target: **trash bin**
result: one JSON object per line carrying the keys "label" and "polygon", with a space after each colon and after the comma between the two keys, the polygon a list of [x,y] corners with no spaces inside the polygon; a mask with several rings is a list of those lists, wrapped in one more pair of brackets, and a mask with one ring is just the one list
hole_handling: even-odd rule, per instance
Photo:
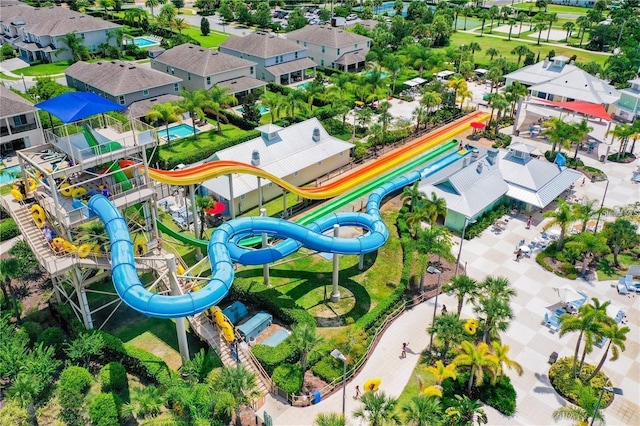
{"label": "trash bin", "polygon": [[604,163],[605,161],[606,156],[604,155],[600,155],[600,162]]}
{"label": "trash bin", "polygon": [[518,128],[515,132],[515,136],[519,136],[520,135],[520,131]]}
{"label": "trash bin", "polygon": [[312,396],[313,394],[313,404],[318,404],[320,401],[321,403],[321,395],[320,391],[313,391]]}

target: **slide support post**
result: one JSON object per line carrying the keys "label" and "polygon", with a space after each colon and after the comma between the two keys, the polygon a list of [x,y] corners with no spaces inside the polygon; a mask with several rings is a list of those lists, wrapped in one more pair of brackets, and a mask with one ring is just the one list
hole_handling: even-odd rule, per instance
{"label": "slide support post", "polygon": [[[269,265],[270,264],[266,263],[264,265],[263,263],[263,268],[264,284],[270,287]],[[267,233],[262,233],[262,248],[266,248],[268,245],[268,237]],[[260,217],[266,217],[266,208],[261,208],[260,211]]]}
{"label": "slide support post", "polygon": [[262,192],[261,179],[258,175],[257,179],[258,191],[258,196],[259,206],[258,206],[261,211],[263,202]]}
{"label": "slide support post", "polygon": [[[339,256],[336,252],[333,255],[333,265],[332,288],[332,292],[330,296],[331,302],[340,302],[340,294],[338,286],[339,272]],[[339,225],[335,223],[333,227],[334,233],[334,237],[339,237]]]}
{"label": "slide support post", "polygon": [[360,253],[359,257],[359,261],[358,266],[359,271],[362,271],[364,268],[364,253]]}
{"label": "slide support post", "polygon": [[[190,359],[185,326],[183,317],[175,318],[177,336],[179,347],[179,349],[183,362]],[[175,256],[170,253],[166,259],[168,270],[168,278],[169,280],[171,293],[175,295],[180,295],[180,290],[177,278],[177,268]]]}
{"label": "slide support post", "polygon": [[283,187],[283,214],[282,216],[285,220],[288,216],[287,207],[287,192]]}
{"label": "slide support post", "polygon": [[[195,185],[192,183],[189,187],[191,202],[192,212],[194,223],[194,231],[196,238],[200,238],[200,226],[203,226],[205,224],[199,224],[198,221],[199,220],[197,212],[198,208],[196,204],[195,193]],[[201,248],[198,246],[196,246],[196,258],[199,262],[203,257]]]}
{"label": "slide support post", "polygon": [[232,174],[228,174],[229,184],[229,189],[230,193],[229,204],[230,214],[232,219],[235,219],[235,202],[234,198],[233,189]]}

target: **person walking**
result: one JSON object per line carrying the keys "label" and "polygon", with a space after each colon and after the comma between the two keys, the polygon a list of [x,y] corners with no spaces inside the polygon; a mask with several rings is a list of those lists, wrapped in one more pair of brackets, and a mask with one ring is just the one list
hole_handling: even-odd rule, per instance
{"label": "person walking", "polygon": [[402,343],[402,347],[401,358],[406,358],[406,351],[409,343],[407,341],[406,343]]}
{"label": "person walking", "polygon": [[355,394],[353,398],[355,400],[357,400],[360,396],[361,392],[359,386],[360,385],[356,385],[355,390]]}
{"label": "person walking", "polygon": [[531,225],[532,225],[533,219],[531,215],[530,215],[527,221],[526,228],[526,229],[530,229]]}
{"label": "person walking", "polygon": [[447,313],[447,310],[446,305],[443,304],[441,313],[443,314]]}

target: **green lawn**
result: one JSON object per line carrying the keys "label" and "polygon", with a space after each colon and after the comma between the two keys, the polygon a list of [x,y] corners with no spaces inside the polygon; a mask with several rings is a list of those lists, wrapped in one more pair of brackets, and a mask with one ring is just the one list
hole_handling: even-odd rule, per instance
{"label": "green lawn", "polygon": [[20,80],[20,77],[15,77],[9,76],[6,74],[2,72],[0,72],[0,79],[11,80]]}
{"label": "green lawn", "polygon": [[[582,15],[586,15],[588,8],[573,6],[560,5],[552,4],[548,4],[547,9],[547,13],[570,13]],[[535,6],[535,2],[531,2],[525,3],[516,4],[512,6],[514,9],[528,11],[537,12],[540,10]]]}
{"label": "green lawn", "polygon": [[183,34],[187,35],[193,38],[199,42],[201,46],[207,48],[216,47],[223,43],[229,36],[229,34],[216,31],[211,31],[208,36],[203,36],[200,31],[200,28],[195,26],[191,26],[188,28],[183,30]]}
{"label": "green lawn", "polygon": [[602,65],[605,63],[609,56],[605,54],[599,54],[579,50],[559,44],[553,46],[541,44],[539,46],[535,44],[536,39],[530,38],[534,43],[523,41],[529,39],[523,31],[522,39],[512,37],[510,41],[505,38],[500,38],[488,36],[480,37],[479,34],[473,34],[458,32],[452,34],[451,41],[452,46],[468,45],[473,42],[479,43],[483,50],[475,53],[475,60],[478,64],[486,67],[490,67],[490,59],[484,52],[491,47],[498,49],[509,61],[517,62],[517,56],[510,53],[513,48],[521,44],[525,44],[528,48],[537,54],[540,53],[541,58],[547,55],[550,50],[554,50],[557,55],[563,55],[569,57],[577,54],[577,61],[584,63],[594,61]]}
{"label": "green lawn", "polygon": [[68,61],[62,61],[53,63],[32,65],[28,67],[17,69],[12,72],[17,75],[23,74],[26,76],[34,76],[32,77],[55,75],[59,74],[63,74],[70,65]]}

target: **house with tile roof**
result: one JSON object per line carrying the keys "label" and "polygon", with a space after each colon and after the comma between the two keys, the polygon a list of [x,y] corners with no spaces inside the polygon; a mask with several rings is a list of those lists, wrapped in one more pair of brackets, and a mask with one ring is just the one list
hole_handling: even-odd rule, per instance
{"label": "house with tile roof", "polygon": [[456,231],[461,231],[466,222],[478,218],[500,204],[514,205],[520,211],[529,212],[536,209],[543,209],[579,179],[584,176],[579,172],[532,156],[536,148],[522,143],[513,143],[506,149],[474,149],[471,155],[425,179],[419,185],[419,190],[427,194],[435,193],[437,197],[445,199],[447,206],[447,214],[444,225]]}
{"label": "house with tile roof", "polygon": [[328,26],[309,25],[300,29],[287,33],[287,38],[307,48],[308,55],[320,68],[331,68],[343,71],[351,71],[356,72],[362,70],[366,64],[366,56],[371,46],[371,39],[367,37],[348,31],[343,28]]}
{"label": "house with tile roof", "polygon": [[[355,145],[332,137],[323,127],[316,117],[284,128],[271,123],[257,128],[262,136],[217,152],[210,160],[231,160],[249,162],[272,174],[285,180],[293,185],[301,186],[342,167],[350,163],[350,150]],[[241,213],[259,205],[260,199],[267,201],[282,195],[283,189],[275,184],[247,174],[233,174],[230,180],[226,175],[204,182],[201,187],[204,192],[217,198],[228,206],[233,203],[234,212]]]}
{"label": "house with tile roof", "polygon": [[157,55],[151,59],[151,68],[181,78],[184,89],[190,91],[202,89],[211,89],[215,84],[228,88],[230,92],[240,99],[251,93],[262,94],[267,83],[256,79],[256,63],[251,61],[217,51],[188,43],[176,46]]}
{"label": "house with tile roof", "polygon": [[632,80],[627,80],[631,87],[620,90],[620,98],[616,107],[615,116],[620,119],[627,122],[632,122],[638,117],[640,117],[640,77]]}
{"label": "house with tile roof", "polygon": [[609,114],[615,110],[615,105],[620,97],[620,92],[607,82],[584,71],[569,62],[569,58],[562,56],[555,57],[523,68],[505,75],[507,87],[516,80],[527,87],[531,96],[543,99],[561,102],[579,101],[602,104]]}
{"label": "house with tile roof", "polygon": [[35,8],[22,3],[8,2],[2,1],[0,5],[0,43],[9,44],[17,51],[20,58],[29,63],[37,61],[48,62],[55,62],[72,59],[72,53],[63,40],[67,34],[75,33],[82,45],[86,46],[91,53],[97,53],[106,45],[117,46],[115,31],[122,26],[58,6]]}
{"label": "house with tile roof", "polygon": [[9,154],[18,150],[42,144],[45,141],[41,122],[36,107],[21,96],[15,93],[5,86],[0,85],[0,122],[0,156],[4,157]]}
{"label": "house with tile roof", "polygon": [[96,93],[114,102],[127,106],[134,102],[167,94],[180,94],[182,79],[162,72],[132,63],[116,60],[100,61],[95,63],[77,62],[70,66],[65,72],[67,85],[80,91],[88,91]]}
{"label": "house with tile roof", "polygon": [[307,48],[283,37],[272,33],[263,33],[259,32],[242,37],[230,37],[218,47],[220,52],[251,61],[256,63],[256,78],[263,81],[276,83],[285,85],[308,78],[308,70],[312,69],[315,75],[316,63],[307,57]]}

